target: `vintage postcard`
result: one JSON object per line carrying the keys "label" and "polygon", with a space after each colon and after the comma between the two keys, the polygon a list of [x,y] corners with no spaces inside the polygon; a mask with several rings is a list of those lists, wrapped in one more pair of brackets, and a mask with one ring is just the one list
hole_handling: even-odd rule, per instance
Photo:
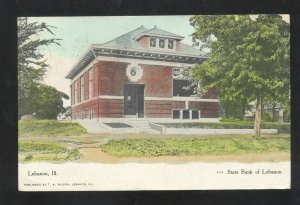
{"label": "vintage postcard", "polygon": [[18,32],[18,167],[19,191],[82,191],[123,190],[212,190],[235,189],[289,189],[291,183],[290,158],[290,42],[289,15],[283,14],[262,15],[200,15],[178,16],[32,17],[21,17],[17,18]]}

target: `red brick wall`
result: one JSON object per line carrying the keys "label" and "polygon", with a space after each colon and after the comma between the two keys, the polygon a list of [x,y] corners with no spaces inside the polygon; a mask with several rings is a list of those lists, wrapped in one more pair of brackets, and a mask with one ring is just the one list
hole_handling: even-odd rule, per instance
{"label": "red brick wall", "polygon": [[176,51],[179,51],[180,47],[180,41],[179,40],[175,40]]}
{"label": "red brick wall", "polygon": [[124,109],[124,100],[114,99],[99,99],[99,117],[119,117],[117,118],[123,117]]}
{"label": "red brick wall", "polygon": [[139,83],[145,83],[145,96],[148,97],[172,97],[173,93],[173,84],[172,69],[171,67],[157,66],[143,65],[143,76]]}
{"label": "red brick wall", "polygon": [[[76,106],[72,106],[72,119],[75,119],[77,114],[78,116],[81,111],[83,111],[83,118],[89,118],[88,114],[89,110],[93,110],[93,116],[94,118],[101,117],[123,117],[124,104],[124,100],[112,99],[96,99],[81,104]],[[99,107],[99,112],[98,110]]]}
{"label": "red brick wall", "polygon": [[81,88],[80,90],[81,86],[80,78],[79,78],[75,81],[77,81],[77,102],[81,102]]}
{"label": "red brick wall", "polygon": [[[127,64],[125,63],[111,62],[101,62],[92,66],[94,83],[94,97],[101,95],[106,95],[123,96],[123,85],[128,82],[126,75],[126,70]],[[173,97],[173,87],[172,68],[164,66],[155,66],[143,65],[143,78],[137,83],[141,83],[145,84],[145,97]],[[75,114],[80,112],[82,109],[84,118],[88,118],[88,111],[93,110],[94,118],[101,117],[123,117],[124,107],[123,99],[119,100],[105,99],[97,99],[72,107],[72,118],[75,118]],[[185,102],[181,101],[163,101],[145,100],[145,117],[152,118],[172,118],[172,109],[185,109]],[[209,102],[189,102],[189,109],[201,110],[201,117],[218,117],[219,103]],[[89,81],[88,70],[84,75],[84,81],[85,79],[84,87],[85,99],[88,99],[89,91]],[[211,88],[202,98],[217,98],[216,92]],[[80,102],[80,85],[80,77],[77,81],[77,101]],[[71,96],[75,95],[72,91],[71,92]],[[74,82],[72,89],[74,93]]]}
{"label": "red brick wall", "polygon": [[127,65],[126,63],[108,62],[102,62],[98,64],[98,70],[99,80],[97,81],[99,84],[99,94],[102,95],[109,95],[122,96],[123,94],[123,88],[124,84],[128,81],[126,75],[126,69]]}
{"label": "red brick wall", "polygon": [[219,103],[217,102],[189,102],[189,109],[201,110],[201,118],[210,118],[219,117]]}
{"label": "red brick wall", "polygon": [[[123,117],[124,107],[124,101],[120,99],[99,99],[99,105],[97,99],[72,107],[72,119],[75,119],[75,115],[80,113],[80,111],[83,111],[83,118],[88,118],[88,111],[93,109],[93,114],[94,118],[100,117],[119,118]],[[185,109],[185,102],[181,101],[163,101],[149,100],[145,100],[145,117],[150,118],[172,118],[172,109]],[[201,110],[201,118],[212,118],[219,117],[219,102],[198,102],[194,101],[187,104],[189,109]],[[97,111],[99,106],[99,112]]]}
{"label": "red brick wall", "polygon": [[172,116],[172,105],[173,107],[172,101],[163,101],[149,100],[145,100],[145,108],[144,106],[145,117],[152,118],[171,118]]}
{"label": "red brick wall", "polygon": [[139,43],[144,47],[148,47],[149,43],[149,37],[147,36],[145,36],[139,39]]}
{"label": "red brick wall", "polygon": [[72,119],[75,119],[76,114],[77,114],[81,111],[83,111],[83,118],[88,118],[88,112],[89,110],[93,110],[93,114],[94,118],[97,117],[97,113],[98,107],[97,99],[84,103],[80,104],[81,105],[73,106],[72,109]]}
{"label": "red brick wall", "polygon": [[183,101],[173,101],[173,108],[171,109],[185,109],[185,102]]}

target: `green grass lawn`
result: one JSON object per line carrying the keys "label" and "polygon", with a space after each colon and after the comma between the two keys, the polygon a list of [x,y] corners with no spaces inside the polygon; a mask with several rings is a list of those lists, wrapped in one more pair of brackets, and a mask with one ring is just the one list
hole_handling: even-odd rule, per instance
{"label": "green grass lawn", "polygon": [[[60,122],[56,120],[20,120],[18,123],[19,139],[18,148],[18,152],[19,162],[42,161],[66,161],[78,159],[80,158],[80,152],[78,148],[73,148],[72,146],[68,146],[67,143],[75,144],[88,143],[93,143],[93,141],[88,137],[84,135],[88,132],[82,126],[77,123],[65,122]],[[35,137],[47,137],[45,138],[37,138]]]}
{"label": "green grass lawn", "polygon": [[57,161],[70,160],[79,159],[80,157],[80,153],[78,148],[68,148],[64,146],[57,143],[51,142],[42,142],[26,141],[22,141],[18,143],[19,159],[20,162],[39,161]]}
{"label": "green grass lawn", "polygon": [[87,133],[86,129],[77,123],[64,122],[60,122],[56,120],[20,120],[18,123],[18,127],[19,135],[24,136],[63,136],[78,135]]}
{"label": "green grass lawn", "polygon": [[[207,155],[247,154],[250,153],[289,152],[290,148],[290,134],[280,134],[278,135],[264,135],[258,140],[250,135],[229,135],[207,136],[175,136],[160,136],[158,139],[157,135],[142,135],[124,136],[126,139],[111,140],[106,144],[101,145],[101,149],[108,154],[119,157],[145,157],[168,156],[184,156]],[[79,148],[73,148],[82,144],[93,144],[96,138],[91,138],[83,127],[77,123],[64,122],[60,122],[56,120],[20,120],[18,125],[19,133],[19,162],[42,161],[65,161],[79,159],[80,155]],[[232,123],[223,122],[221,123],[177,123],[171,125],[167,124],[164,125],[175,127],[193,127],[226,128],[239,128],[246,125],[252,128],[253,125],[242,122]],[[284,131],[289,129],[289,124],[281,124],[275,126],[283,126]],[[275,124],[264,124],[270,129]]]}
{"label": "green grass lawn", "polygon": [[185,138],[146,138],[132,139],[110,140],[107,144],[101,145],[101,149],[108,154],[119,157],[145,157],[168,156],[183,156],[206,155],[215,155],[238,154],[258,153],[279,152],[288,152],[290,149],[290,135],[263,135],[261,139],[256,139],[249,135],[234,135],[232,136],[225,136],[197,138],[183,137]]}

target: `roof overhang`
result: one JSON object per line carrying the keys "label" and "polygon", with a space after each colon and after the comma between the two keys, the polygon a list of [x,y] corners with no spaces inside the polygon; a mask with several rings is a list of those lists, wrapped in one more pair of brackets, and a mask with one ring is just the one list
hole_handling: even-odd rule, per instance
{"label": "roof overhang", "polygon": [[65,78],[70,79],[74,78],[72,77],[74,76],[84,68],[97,57],[93,51],[93,49],[91,45],[88,49],[81,57],[71,69],[65,77]]}
{"label": "roof overhang", "polygon": [[72,68],[70,72],[66,76],[66,78],[71,79],[75,76],[83,69],[87,66],[95,59],[99,56],[104,57],[126,58],[146,60],[159,61],[168,62],[172,62],[188,64],[192,65],[201,63],[209,57],[206,55],[200,56],[194,55],[180,54],[176,54],[168,52],[147,51],[143,50],[123,49],[118,49],[109,47],[101,46],[91,46],[79,60]]}

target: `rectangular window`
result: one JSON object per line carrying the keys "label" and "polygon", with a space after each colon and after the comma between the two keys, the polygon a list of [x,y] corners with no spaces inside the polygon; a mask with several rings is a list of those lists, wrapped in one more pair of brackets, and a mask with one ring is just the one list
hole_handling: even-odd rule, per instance
{"label": "rectangular window", "polygon": [[71,93],[72,91],[71,95],[72,99],[72,103],[74,106],[75,102],[75,95],[74,97],[75,93],[75,86],[73,82],[72,84],[72,88]]}
{"label": "rectangular window", "polygon": [[173,96],[181,96],[186,97],[193,96],[197,94],[197,83],[191,82],[190,80],[186,80],[176,79],[173,78]]}
{"label": "rectangular window", "polygon": [[91,99],[93,96],[93,69],[90,69],[89,72],[89,97],[87,98]]}
{"label": "rectangular window", "polygon": [[77,89],[78,84],[77,86],[77,79],[74,84],[74,89],[75,93],[74,100],[74,104],[78,103],[77,102],[78,97],[77,99],[78,92]]}
{"label": "rectangular window", "polygon": [[173,119],[180,119],[180,110],[173,110]]}
{"label": "rectangular window", "polygon": [[160,37],[159,42],[159,48],[165,48],[165,39],[161,39]]}
{"label": "rectangular window", "polygon": [[192,110],[192,119],[199,119],[199,111],[197,110]]}
{"label": "rectangular window", "polygon": [[174,44],[174,40],[168,39],[168,49],[174,49],[175,48]]}
{"label": "rectangular window", "polygon": [[151,36],[150,41],[150,47],[156,47],[156,38],[152,38]]}
{"label": "rectangular window", "polygon": [[79,101],[83,102],[84,100],[84,77],[83,75],[80,79],[81,86],[80,89],[80,93],[81,97],[80,98],[81,100]]}
{"label": "rectangular window", "polygon": [[183,110],[182,113],[182,119],[190,119],[190,111],[188,110]]}
{"label": "rectangular window", "polygon": [[71,84],[70,87],[70,91],[71,101],[71,105],[73,105],[73,84]]}
{"label": "rectangular window", "polygon": [[89,110],[89,119],[93,119],[93,110]]}

